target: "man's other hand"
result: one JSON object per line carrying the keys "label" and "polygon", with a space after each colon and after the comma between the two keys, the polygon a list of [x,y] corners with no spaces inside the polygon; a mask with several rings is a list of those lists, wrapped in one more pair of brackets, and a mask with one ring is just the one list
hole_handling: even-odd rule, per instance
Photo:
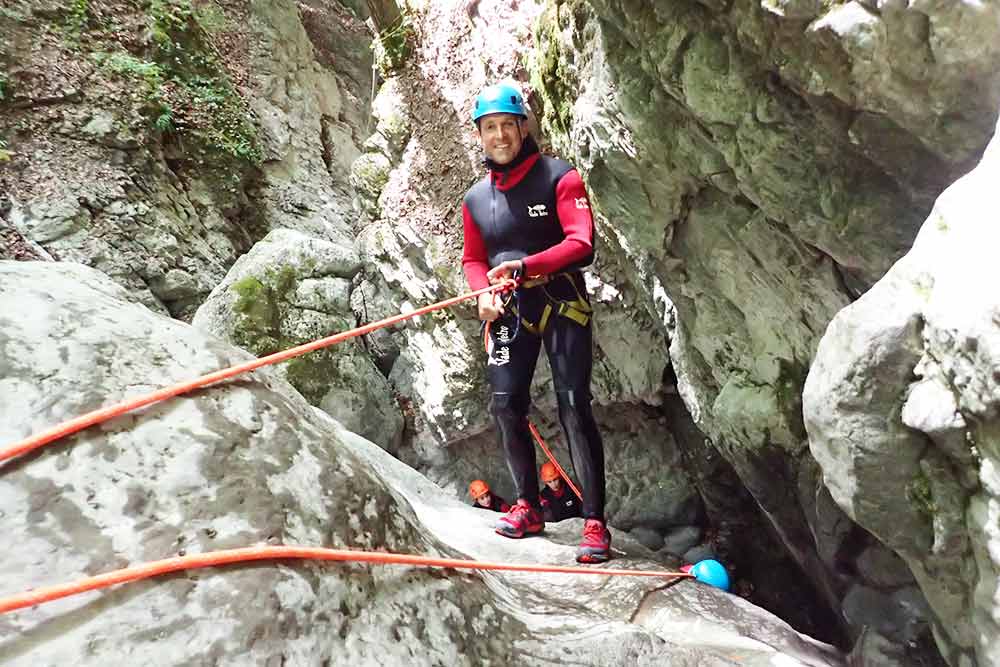
{"label": "man's other hand", "polygon": [[495,299],[495,293],[479,294],[477,303],[479,318],[482,320],[491,322],[495,320],[500,316],[504,314],[504,310],[503,305],[499,299]]}
{"label": "man's other hand", "polygon": [[522,260],[507,260],[487,271],[487,278],[491,284],[497,284],[506,279],[512,279],[515,271],[522,273],[524,265]]}

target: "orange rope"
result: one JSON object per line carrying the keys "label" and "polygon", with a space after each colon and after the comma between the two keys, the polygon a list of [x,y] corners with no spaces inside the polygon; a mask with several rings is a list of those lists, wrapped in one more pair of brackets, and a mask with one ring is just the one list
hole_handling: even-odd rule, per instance
{"label": "orange rope", "polygon": [[450,307],[462,301],[482,294],[505,290],[515,283],[511,279],[500,283],[417,309],[412,312],[393,316],[337,334],[211,373],[192,380],[183,382],[82,415],[8,446],[0,449],[0,463],[38,448],[91,426],[140,408],[261,367],[278,363],[370,332],[420,315]]}
{"label": "orange rope", "polygon": [[287,546],[263,546],[232,549],[170,558],[130,567],[83,579],[76,582],[46,587],[0,599],[0,614],[115,585],[137,581],[177,571],[242,562],[279,559],[305,559],[382,564],[394,564],[462,569],[583,574],[611,576],[662,577],[694,577],[689,573],[670,571],[647,571],[586,567],[483,562],[463,559],[438,558],[395,553]]}

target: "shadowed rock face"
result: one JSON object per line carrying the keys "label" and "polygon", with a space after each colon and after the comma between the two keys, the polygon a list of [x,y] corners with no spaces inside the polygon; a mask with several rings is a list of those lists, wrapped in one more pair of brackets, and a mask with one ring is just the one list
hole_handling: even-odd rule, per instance
{"label": "shadowed rock face", "polygon": [[[550,664],[555,661],[607,664],[725,665],[738,653],[743,664],[764,665],[780,659],[815,666],[843,664],[836,651],[800,636],[779,620],[733,596],[687,581],[664,588],[662,580],[462,572],[304,563],[258,564],[182,573],[1,616],[0,657],[5,665],[103,664],[140,659],[145,664],[395,664]],[[0,468],[0,529],[12,545],[0,565],[5,594],[168,556],[264,543],[354,547],[505,562],[570,563],[580,521],[553,531],[551,537],[511,542],[492,533],[489,516],[448,499],[440,488],[308,404],[268,368],[243,377],[118,418]],[[245,360],[248,355],[186,325],[151,313],[99,272],[74,264],[0,262],[0,441],[5,444],[108,402]],[[633,556],[615,563],[624,567],[659,567],[641,546],[619,536],[618,545]]]}
{"label": "shadowed rock face", "polygon": [[[543,125],[557,149],[582,169],[601,218],[604,257],[628,267],[628,280],[652,307],[661,288],[677,309],[670,350],[680,392],[698,425],[731,464],[792,553],[853,638],[876,618],[858,613],[861,608],[892,610],[876,616],[898,620],[891,633],[901,650],[917,633],[927,639],[927,609],[901,600],[897,589],[883,584],[890,572],[873,575],[871,562],[893,562],[888,553],[871,560],[877,541],[855,529],[827,491],[810,453],[802,417],[801,392],[819,338],[835,314],[873,284],[906,251],[937,194],[974,163],[992,131],[1000,104],[1000,14],[995,6],[982,3],[695,1],[637,3],[598,0],[550,2],[539,32],[532,81]],[[906,533],[910,523],[902,519],[895,529]]]}
{"label": "shadowed rock face", "polygon": [[900,554],[909,565],[940,622],[938,637],[953,665],[975,659],[979,665],[1000,665],[1000,643],[996,591],[1000,589],[1000,537],[997,520],[1000,503],[998,429],[1000,405],[1000,299],[995,288],[1000,274],[994,255],[1000,236],[996,220],[1000,174],[1000,133],[988,147],[980,165],[940,195],[911,250],[871,290],[835,318],[822,339],[805,387],[804,406],[812,451],[836,502],[853,518]]}

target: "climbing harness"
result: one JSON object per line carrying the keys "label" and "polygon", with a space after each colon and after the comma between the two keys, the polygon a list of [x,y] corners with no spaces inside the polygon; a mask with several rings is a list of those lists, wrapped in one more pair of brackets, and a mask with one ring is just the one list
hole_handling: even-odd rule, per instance
{"label": "climbing harness", "polygon": [[[558,472],[579,499],[583,501],[582,494],[556,459],[532,421],[527,420],[528,427],[533,437]],[[489,354],[489,334],[492,322],[484,321],[484,344],[487,354]],[[521,285],[534,283],[536,285],[542,285],[550,279],[547,275],[543,277],[533,277],[521,283]],[[515,333],[511,340],[515,338],[519,329],[515,328]]]}
{"label": "climbing harness", "polygon": [[[572,273],[564,272],[551,275],[530,278],[521,283],[514,292],[514,304],[510,310],[518,319],[518,323],[531,333],[539,336],[544,333],[553,315],[565,317],[572,320],[582,326],[586,326],[589,322],[593,311],[590,305],[580,292]],[[519,302],[518,293],[520,289],[525,289],[539,287],[545,296],[547,302],[537,323],[530,322],[519,314],[518,306]],[[551,294],[546,286],[550,282],[560,278],[567,280],[572,286],[576,297],[569,300],[562,300],[555,297]]]}

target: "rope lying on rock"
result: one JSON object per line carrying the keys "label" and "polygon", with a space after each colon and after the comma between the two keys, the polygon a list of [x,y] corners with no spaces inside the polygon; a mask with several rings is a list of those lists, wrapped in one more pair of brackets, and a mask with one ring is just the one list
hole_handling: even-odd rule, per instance
{"label": "rope lying on rock", "polygon": [[0,614],[119,584],[133,582],[176,571],[253,561],[283,559],[303,559],[380,564],[391,564],[462,569],[579,574],[617,576],[690,578],[695,576],[684,572],[639,570],[487,562],[461,559],[440,558],[374,551],[286,546],[262,546],[233,549],[174,557],[118,570],[69,583],[37,589],[0,599]]}
{"label": "rope lying on rock", "polygon": [[178,383],[150,393],[93,411],[55,426],[35,435],[0,449],[0,463],[31,451],[89,427],[129,412],[256,369],[281,362],[427,313],[447,308],[485,293],[503,291],[516,286],[516,281],[508,279],[496,284],[417,309],[411,312],[399,314],[343,332],[211,373],[189,381]]}

